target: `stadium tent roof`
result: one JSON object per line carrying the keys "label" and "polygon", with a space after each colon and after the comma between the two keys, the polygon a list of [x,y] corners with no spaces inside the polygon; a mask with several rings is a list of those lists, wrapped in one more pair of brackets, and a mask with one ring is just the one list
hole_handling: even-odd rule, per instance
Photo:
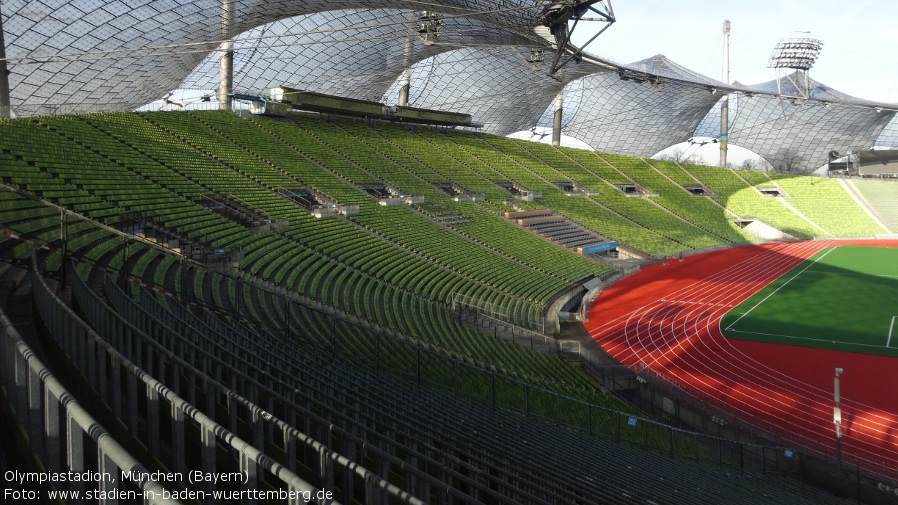
{"label": "stadium tent roof", "polygon": [[[472,113],[476,122],[481,123],[486,132],[505,135],[536,125],[546,107],[569,81],[604,69],[587,63],[567,67],[554,78],[548,76],[542,68],[530,69],[525,62],[525,56],[530,52],[527,47],[506,46],[494,48],[467,48],[445,53],[421,62],[413,67],[412,87],[410,104],[419,107]],[[387,101],[398,95],[398,85],[394,85],[383,99]]]}
{"label": "stadium tent roof", "polygon": [[[219,47],[218,41],[229,39],[261,25],[304,14],[331,12],[336,25],[348,25],[351,10],[362,9],[360,18],[369,39],[378,36],[400,48],[422,8],[422,3],[378,0],[329,1],[319,0],[284,0],[276,1],[232,0],[232,22],[222,28],[222,0],[162,0],[133,2],[96,0],[53,2],[46,0],[8,0],[2,5],[3,24],[11,74],[12,102],[17,116],[54,112],[81,112],[103,110],[129,110],[161,97],[181,84],[202,61]],[[449,44],[435,51],[454,49],[460,46],[490,44],[532,44],[549,48],[550,42],[533,30],[543,22],[544,3],[536,0],[510,0],[498,4],[482,0],[435,0],[426,4],[427,8],[441,12]],[[368,45],[366,41],[346,48],[356,51]],[[306,40],[314,40],[316,33],[305,33]],[[317,34],[327,36],[327,32],[315,26]],[[382,59],[392,53],[380,53]],[[391,65],[403,65],[401,59]]]}
{"label": "stadium tent roof", "polygon": [[[466,46],[527,45],[534,42],[519,34],[476,19],[459,17],[444,19],[437,44],[426,45],[410,27],[418,22],[418,12],[392,9],[330,11],[299,16],[262,25],[242,34],[235,44],[234,89],[247,94],[266,94],[273,85],[283,84],[296,89],[306,89],[329,94],[379,101],[403,70],[431,57]],[[216,89],[218,80],[218,53],[211,53],[178,87],[185,89]]]}
{"label": "stadium tent roof", "polygon": [[690,71],[660,55],[620,67],[619,72],[589,75],[581,80],[582,97],[577,110],[563,128],[564,133],[582,140],[599,150],[637,156],[650,156],[673,144],[685,141],[692,136],[699,123],[720,98],[726,86],[722,83]]}
{"label": "stadium tent roof", "polygon": [[[773,81],[745,88],[761,93],[741,95],[737,114],[731,124],[729,140],[762,156],[777,169],[789,171],[815,169],[826,163],[830,152],[869,149],[895,115],[895,110],[879,110],[880,104],[855,98],[836,91],[809,78],[807,89],[796,89],[795,83],[804,84],[797,74],[780,78],[780,84],[783,94],[811,96],[808,100],[778,98],[767,93],[776,92],[777,82]],[[830,105],[832,101],[838,101],[838,106]]]}
{"label": "stadium tent roof", "polygon": [[[215,88],[219,41],[236,38],[235,91],[258,93],[280,84],[344,96],[393,102],[399,75],[408,67],[414,72],[410,105],[469,113],[491,133],[505,134],[533,126],[567,83],[578,99],[568,101],[564,134],[581,138],[597,149],[646,156],[691,137],[704,116],[715,109],[722,92],[750,94],[733,122],[731,141],[765,155],[771,163],[795,152],[803,169],[821,165],[830,149],[871,147],[893,112],[875,113],[875,107],[894,107],[856,99],[820,87],[792,113],[774,113],[788,109],[773,85],[729,86],[686,69],[659,55],[627,66],[584,54],[553,77],[546,76],[556,40],[549,33],[547,8],[574,2],[455,0],[427,1],[426,9],[443,14],[439,38],[424,43],[417,33],[422,3],[409,1],[232,0],[232,21],[222,29],[222,0],[81,1],[5,0],[2,9],[14,113],[19,116],[61,113],[130,110],[162,97],[175,88]],[[526,62],[532,48],[545,50],[545,62]]]}

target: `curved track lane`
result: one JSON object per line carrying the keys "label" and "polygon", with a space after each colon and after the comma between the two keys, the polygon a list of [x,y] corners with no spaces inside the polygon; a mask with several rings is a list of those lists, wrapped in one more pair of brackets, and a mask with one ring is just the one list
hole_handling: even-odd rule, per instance
{"label": "curved track lane", "polygon": [[833,373],[835,366],[846,368],[841,378],[843,429],[842,446],[843,460],[894,477],[898,474],[898,401],[888,385],[898,384],[898,359],[853,353],[726,339],[718,328],[721,317],[730,309],[823,248],[844,244],[883,245],[898,246],[896,241],[816,241],[747,246],[688,257],[684,262],[675,261],[651,266],[607,288],[590,309],[590,319],[585,325],[593,339],[615,358],[635,371],[656,375],[738,419],[753,424],[777,437],[781,443],[812,450],[827,456],[834,456],[833,395]]}

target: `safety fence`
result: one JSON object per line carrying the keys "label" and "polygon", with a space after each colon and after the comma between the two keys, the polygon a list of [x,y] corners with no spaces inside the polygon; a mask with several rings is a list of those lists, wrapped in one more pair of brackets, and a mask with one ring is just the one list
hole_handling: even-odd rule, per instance
{"label": "safety fence", "polygon": [[37,357],[4,313],[0,309],[0,325],[3,329],[1,351],[4,395],[10,402],[8,406],[19,427],[14,430],[23,436],[13,438],[20,441],[27,439],[27,451],[37,460],[36,468],[10,471],[15,489],[7,489],[5,499],[16,501],[54,501],[54,496],[59,500],[79,501],[90,496],[113,502],[121,500],[163,505],[181,503],[155,480],[143,479],[130,480],[122,477],[126,475],[145,475],[149,473],[142,464],[110,435],[97,420],[88,413]]}
{"label": "safety fence", "polygon": [[[135,328],[120,320],[103,333],[113,337],[114,343],[108,342],[86,323],[52,291],[40,276],[35,276],[34,299],[44,323],[59,345],[106,406],[110,408],[115,422],[120,422],[131,435],[141,437],[149,458],[162,464],[160,469],[173,486],[167,492],[213,501],[215,496],[240,497],[242,502],[253,497],[285,498],[288,503],[307,503],[309,497],[322,504],[333,502],[294,473],[207,416],[119,352],[119,347],[133,356],[145,356],[150,360],[156,356],[140,341]],[[157,359],[156,366],[167,367],[172,376],[180,377],[182,364],[167,350],[168,359]],[[233,458],[221,458],[218,454],[222,449],[233,454]],[[76,291],[87,287],[75,282]],[[213,477],[229,476],[224,482]],[[192,470],[188,462],[196,462]]]}

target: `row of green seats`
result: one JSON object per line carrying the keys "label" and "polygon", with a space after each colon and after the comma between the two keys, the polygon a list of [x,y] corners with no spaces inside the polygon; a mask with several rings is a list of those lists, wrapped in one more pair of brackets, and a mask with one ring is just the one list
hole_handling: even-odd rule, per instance
{"label": "row of green seats", "polygon": [[838,236],[869,236],[885,232],[852,198],[840,185],[838,180],[829,178],[788,176],[783,174],[771,174],[775,182],[791,196],[787,201],[801,213],[833,235]]}

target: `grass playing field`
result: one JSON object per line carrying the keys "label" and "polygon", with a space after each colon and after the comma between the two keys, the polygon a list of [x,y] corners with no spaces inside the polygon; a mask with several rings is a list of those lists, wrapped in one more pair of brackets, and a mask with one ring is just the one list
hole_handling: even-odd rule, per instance
{"label": "grass playing field", "polygon": [[888,356],[898,356],[898,248],[850,246],[839,246],[822,250],[761,290],[727,313],[720,322],[720,329],[727,338],[740,339]]}

